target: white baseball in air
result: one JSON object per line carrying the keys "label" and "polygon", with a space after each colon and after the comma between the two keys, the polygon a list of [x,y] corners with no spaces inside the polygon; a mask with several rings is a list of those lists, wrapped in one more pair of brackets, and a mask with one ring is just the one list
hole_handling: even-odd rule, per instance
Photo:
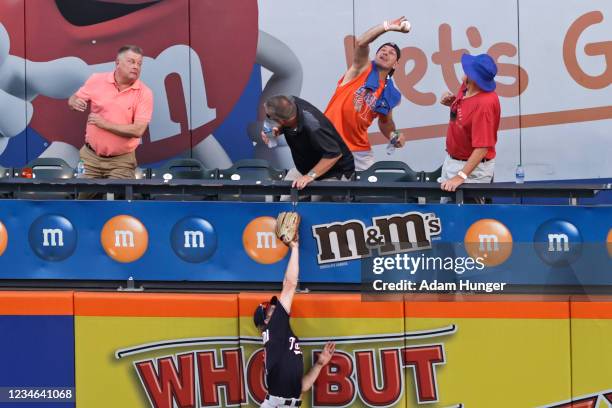
{"label": "white baseball in air", "polygon": [[409,32],[411,28],[411,25],[409,21],[405,20],[406,21],[402,21],[400,25],[403,32]]}

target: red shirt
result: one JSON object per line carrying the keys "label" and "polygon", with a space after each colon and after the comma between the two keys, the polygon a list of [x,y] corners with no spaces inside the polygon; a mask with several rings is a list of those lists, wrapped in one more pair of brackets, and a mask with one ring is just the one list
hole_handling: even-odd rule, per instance
{"label": "red shirt", "polygon": [[[446,149],[451,157],[461,160],[467,160],[475,148],[488,148],[485,159],[492,159],[496,156],[495,147],[497,140],[497,132],[499,128],[501,110],[498,95],[494,92],[482,92],[465,99],[462,87],[456,99],[451,106],[451,119],[448,126],[446,141]],[[453,120],[453,112],[456,112],[456,116]]]}

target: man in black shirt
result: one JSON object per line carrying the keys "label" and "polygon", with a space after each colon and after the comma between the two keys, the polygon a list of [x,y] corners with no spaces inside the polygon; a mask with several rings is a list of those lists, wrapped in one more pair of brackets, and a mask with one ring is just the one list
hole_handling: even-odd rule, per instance
{"label": "man in black shirt", "polygon": [[[349,180],[355,170],[353,156],[340,135],[323,113],[311,104],[297,97],[280,95],[269,98],[264,104],[267,118],[276,122],[280,125],[272,130],[276,136],[283,134],[291,151],[296,170],[290,171],[285,180],[293,180],[293,188],[302,189],[315,179],[328,180]],[[262,132],[262,139],[268,144],[268,136]]]}
{"label": "man in black shirt", "polygon": [[272,297],[270,301],[260,304],[256,309],[254,315],[254,323],[261,332],[265,349],[265,359],[266,379],[268,394],[261,406],[267,408],[292,406],[296,407],[301,405],[301,393],[307,391],[311,388],[323,367],[328,364],[335,350],[335,343],[329,342],[325,345],[316,362],[305,376],[303,372],[303,357],[298,338],[293,332],[289,322],[292,301],[297,287],[299,271],[299,252],[298,243],[295,241],[290,243],[291,251],[290,259],[285,274],[280,298]]}

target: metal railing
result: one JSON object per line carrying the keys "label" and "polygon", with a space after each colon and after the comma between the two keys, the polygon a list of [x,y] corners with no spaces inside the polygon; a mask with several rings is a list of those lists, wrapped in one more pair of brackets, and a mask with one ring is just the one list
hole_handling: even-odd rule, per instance
{"label": "metal railing", "polygon": [[500,197],[521,198],[566,198],[569,205],[577,205],[577,198],[593,198],[600,192],[612,190],[612,184],[568,184],[534,183],[524,184],[504,183],[482,184],[463,184],[454,192],[441,191],[439,183],[423,182],[378,182],[374,183],[363,181],[313,182],[301,191],[291,188],[291,182],[285,181],[154,180],[78,179],[41,179],[7,178],[0,181],[0,195],[6,198],[15,198],[26,193],[35,199],[38,193],[68,193],[72,198],[78,199],[80,193],[112,194],[117,199],[133,200],[138,199],[146,199],[152,195],[197,195],[209,200],[214,200],[221,196],[235,196],[237,201],[250,196],[291,196],[294,202],[300,196],[311,195],[332,196],[341,201],[358,201],[363,197],[376,197],[379,203],[391,198],[396,202],[414,202],[414,198],[423,198],[430,202],[439,202],[441,197],[447,197],[459,204],[467,202],[471,199]]}

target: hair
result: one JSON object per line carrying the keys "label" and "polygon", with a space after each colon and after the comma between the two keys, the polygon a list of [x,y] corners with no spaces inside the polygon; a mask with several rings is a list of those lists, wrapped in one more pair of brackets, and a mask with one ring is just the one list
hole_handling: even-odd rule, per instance
{"label": "hair", "polygon": [[297,108],[295,103],[292,97],[281,95],[277,95],[279,96],[274,96],[267,99],[264,105],[270,115],[276,118],[283,120],[289,120],[295,116],[297,112]]}
{"label": "hair", "polygon": [[141,47],[134,45],[125,45],[121,47],[120,47],[118,51],[117,52],[117,56],[119,56],[123,54],[128,51],[131,51],[142,56],[144,55]]}

